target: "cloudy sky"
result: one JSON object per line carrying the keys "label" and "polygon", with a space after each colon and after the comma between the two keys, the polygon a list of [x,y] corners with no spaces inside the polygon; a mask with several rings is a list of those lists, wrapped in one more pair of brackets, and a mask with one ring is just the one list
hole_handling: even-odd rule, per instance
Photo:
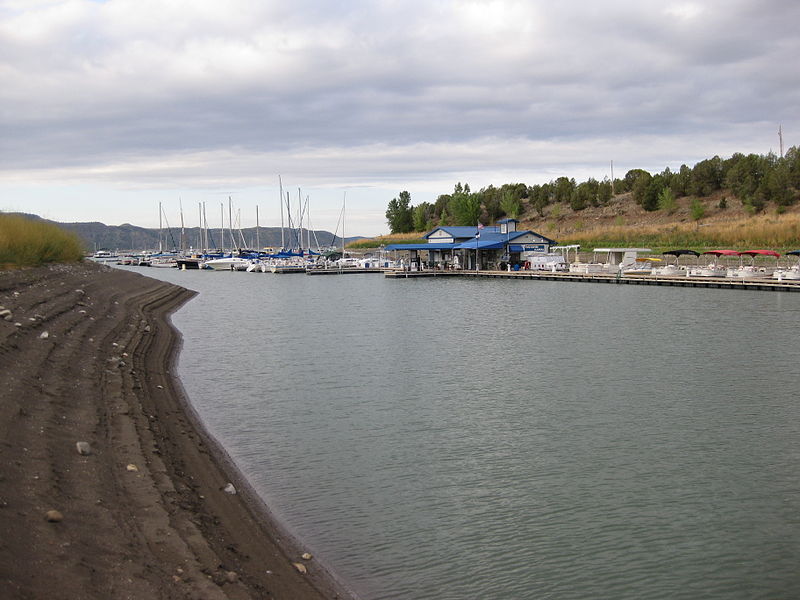
{"label": "cloudy sky", "polygon": [[657,171],[735,152],[778,152],[778,126],[782,124],[785,147],[800,144],[800,3],[795,0],[654,1],[648,0],[572,1],[349,0],[339,3],[308,0],[0,0],[0,210],[23,210],[58,220],[157,225],[159,201],[175,223],[182,203],[188,224],[197,224],[198,203],[206,202],[208,218],[219,220],[219,204],[231,196],[246,225],[254,225],[257,204],[262,225],[280,224],[278,176],[294,198],[309,198],[313,227],[334,230],[346,194],[346,234],[372,235],[387,231],[384,214],[388,200],[408,189],[414,204],[450,191],[458,180],[476,188],[510,182],[542,183],[566,174],[579,180],[609,176],[612,159],[617,177],[634,167]]}

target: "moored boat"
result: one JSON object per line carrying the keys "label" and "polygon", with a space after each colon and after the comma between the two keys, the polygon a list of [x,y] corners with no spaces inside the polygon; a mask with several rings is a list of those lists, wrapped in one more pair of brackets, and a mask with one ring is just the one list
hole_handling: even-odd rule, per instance
{"label": "moored boat", "polygon": [[734,256],[738,257],[740,253],[733,250],[714,250],[703,252],[702,255],[710,255],[714,257],[713,262],[707,265],[694,268],[689,271],[689,275],[693,277],[725,277],[727,273],[728,269],[726,265],[719,264],[719,258],[723,256],[727,257]]}

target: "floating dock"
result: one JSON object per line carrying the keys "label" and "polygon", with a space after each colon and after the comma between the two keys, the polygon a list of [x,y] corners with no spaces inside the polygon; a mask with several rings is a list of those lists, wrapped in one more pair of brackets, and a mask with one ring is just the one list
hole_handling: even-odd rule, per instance
{"label": "floating dock", "polygon": [[386,272],[386,269],[376,268],[345,268],[343,269],[308,269],[305,274],[312,275],[341,275],[352,274],[375,273],[382,273]]}
{"label": "floating dock", "polygon": [[407,271],[395,270],[385,272],[385,277],[397,279],[411,278],[454,277],[491,278],[551,281],[568,281],[572,282],[685,287],[765,291],[800,292],[800,280],[780,280],[765,278],[738,279],[714,277],[692,277],[633,275],[559,273],[528,271],[439,271],[435,270],[417,271]]}

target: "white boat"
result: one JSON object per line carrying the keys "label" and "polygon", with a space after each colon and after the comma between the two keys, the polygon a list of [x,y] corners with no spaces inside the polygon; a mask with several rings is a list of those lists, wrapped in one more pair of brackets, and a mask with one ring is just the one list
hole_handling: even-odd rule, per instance
{"label": "white boat", "polygon": [[680,265],[680,257],[686,255],[695,257],[699,257],[699,253],[693,250],[687,249],[677,249],[663,252],[663,255],[668,256],[675,256],[675,264],[666,264],[653,269],[653,275],[671,277],[689,277],[689,268],[685,266]]}
{"label": "white boat", "polygon": [[800,280],[800,265],[796,265],[785,269],[777,269],[772,273],[772,278],[779,281],[786,280]]}
{"label": "white boat", "polygon": [[251,260],[232,256],[216,259],[208,260],[204,262],[205,268],[208,268],[219,271],[245,271],[251,262]]}
{"label": "white boat", "polygon": [[117,254],[107,250],[97,250],[91,258],[97,261],[110,261],[115,260],[118,258]]}
{"label": "white boat", "polygon": [[524,258],[523,268],[527,270],[556,272],[568,271],[569,267],[564,255],[560,253],[531,252],[526,254]]}
{"label": "white boat", "polygon": [[725,277],[732,278],[738,278],[745,279],[770,277],[770,274],[762,266],[761,268],[750,265],[743,265],[739,267],[728,269]]}
{"label": "white boat", "polygon": [[740,256],[739,252],[731,250],[714,250],[701,253],[704,255],[710,255],[715,257],[713,262],[708,265],[694,268],[689,271],[690,277],[726,277],[728,270],[728,266],[719,264],[718,259],[722,256]]}
{"label": "white boat", "polygon": [[[597,273],[612,274],[620,274],[628,270],[632,270],[636,268],[637,258],[638,253],[643,252],[651,252],[650,248],[594,248],[594,255],[595,259],[590,263],[571,263],[568,271],[572,273],[591,274]],[[606,261],[602,262],[596,261],[597,253],[606,254]]]}
{"label": "white boat", "polygon": [[662,259],[656,258],[649,258],[641,257],[636,259],[635,265],[630,265],[621,269],[623,275],[652,275],[654,268],[654,263],[660,263]]}
{"label": "white boat", "polygon": [[246,267],[246,272],[257,272],[264,273],[268,272],[269,268],[268,264],[259,260],[257,261],[253,261]]}
{"label": "white boat", "polygon": [[652,270],[652,274],[657,276],[678,277],[685,277],[688,273],[686,269],[678,265],[670,264],[657,267]]}
{"label": "white boat", "polygon": [[800,280],[800,249],[786,253],[787,256],[798,256],[798,262],[794,265],[790,267],[776,269],[773,273],[772,277],[777,280]]}
{"label": "white boat", "polygon": [[151,267],[162,268],[177,268],[177,263],[173,258],[172,260],[168,259],[163,259],[161,260],[152,260],[150,264]]}
{"label": "white boat", "polygon": [[728,269],[725,266],[712,263],[705,266],[693,268],[689,270],[689,276],[694,277],[726,277]]}
{"label": "white boat", "polygon": [[748,250],[740,253],[740,256],[749,256],[751,259],[751,265],[744,265],[740,264],[739,268],[730,269],[727,277],[736,278],[763,278],[771,276],[771,272],[762,266],[760,267],[755,265],[755,257],[760,256],[776,257],[776,265],[780,254],[770,250]]}

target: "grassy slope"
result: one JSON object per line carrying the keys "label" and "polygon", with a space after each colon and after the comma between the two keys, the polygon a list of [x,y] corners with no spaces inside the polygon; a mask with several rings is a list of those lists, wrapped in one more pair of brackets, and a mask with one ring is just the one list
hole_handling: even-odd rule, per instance
{"label": "grassy slope", "polygon": [[[698,221],[691,220],[690,211],[691,198],[677,199],[677,208],[671,215],[661,211],[647,212],[634,203],[630,194],[618,195],[605,207],[591,207],[577,213],[564,204],[553,204],[546,208],[544,217],[540,217],[532,210],[528,209],[519,217],[521,229],[529,229],[565,244],[580,244],[585,249],[604,246],[643,246],[658,251],[670,248],[686,248],[705,250],[720,247],[742,250],[764,248],[781,252],[800,248],[800,205],[789,207],[780,215],[774,206],[769,206],[760,214],[750,215],[740,201],[727,192],[723,191],[701,200],[706,215]],[[410,243],[419,239],[422,234],[418,233],[385,236],[374,239],[373,247],[390,243]],[[723,197],[727,202],[727,208],[718,208]],[[359,247],[369,247],[362,243]]]}

